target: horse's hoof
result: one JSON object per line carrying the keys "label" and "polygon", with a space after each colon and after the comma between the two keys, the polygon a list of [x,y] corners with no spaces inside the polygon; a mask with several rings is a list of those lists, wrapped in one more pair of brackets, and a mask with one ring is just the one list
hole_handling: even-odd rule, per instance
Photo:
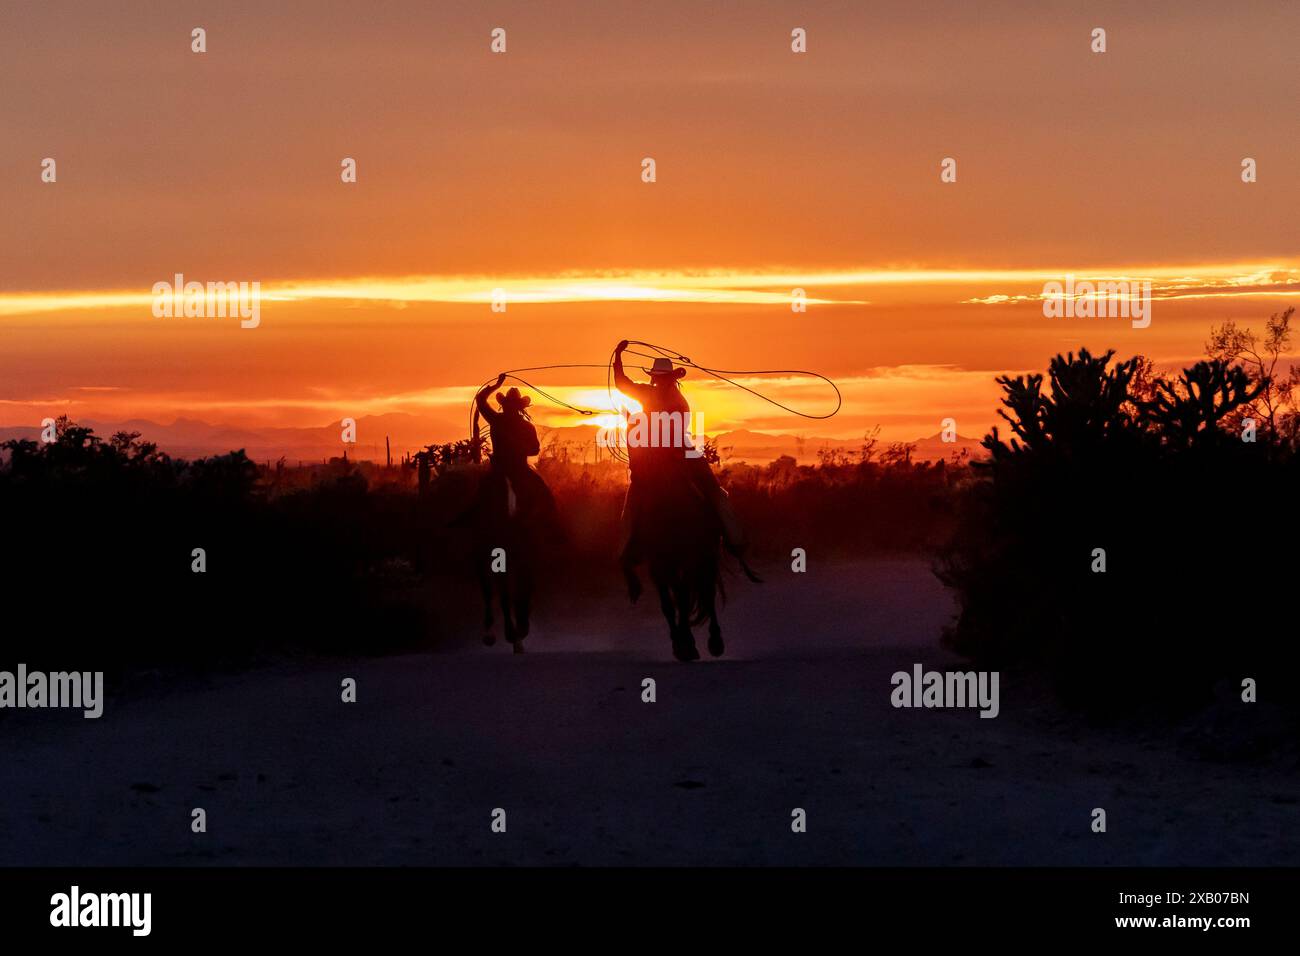
{"label": "horse's hoof", "polygon": [[723,655],[725,648],[724,641],[720,635],[714,635],[709,638],[707,646],[710,653],[713,657],[719,657]]}
{"label": "horse's hoof", "polygon": [[522,640],[513,643],[513,654],[522,654],[525,652]]}
{"label": "horse's hoof", "polygon": [[690,662],[700,660],[700,654],[693,640],[688,641],[673,642],[673,652],[676,659],[681,662]]}
{"label": "horse's hoof", "polygon": [[484,645],[489,647],[494,645],[496,640],[494,633],[490,631],[484,633],[482,640]]}

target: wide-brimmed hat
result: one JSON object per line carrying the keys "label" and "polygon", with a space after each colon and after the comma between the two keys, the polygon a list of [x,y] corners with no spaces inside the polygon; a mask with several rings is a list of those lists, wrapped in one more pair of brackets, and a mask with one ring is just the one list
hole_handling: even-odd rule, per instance
{"label": "wide-brimmed hat", "polygon": [[682,378],[686,373],[685,368],[674,368],[672,361],[665,357],[659,357],[654,359],[653,365],[649,372],[652,377],[661,376],[670,376],[676,378]]}
{"label": "wide-brimmed hat", "polygon": [[531,404],[531,397],[522,395],[517,387],[512,387],[505,393],[497,393],[496,398],[501,408],[506,411],[517,410],[521,410],[527,407]]}

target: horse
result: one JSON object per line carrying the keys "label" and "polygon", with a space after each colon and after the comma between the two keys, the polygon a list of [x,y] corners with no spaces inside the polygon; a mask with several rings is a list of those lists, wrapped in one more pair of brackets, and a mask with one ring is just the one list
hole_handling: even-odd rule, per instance
{"label": "horse", "polygon": [[[637,557],[646,563],[660,599],[661,609],[667,621],[674,657],[684,663],[701,658],[691,628],[708,621],[708,652],[715,657],[723,656],[725,646],[718,617],[718,601],[726,598],[720,571],[724,532],[718,513],[695,484],[667,472],[642,478],[644,495],[635,528]],[[742,558],[740,563],[750,580],[759,581]]]}
{"label": "horse", "polygon": [[528,636],[538,540],[542,519],[537,502],[518,492],[513,478],[488,472],[482,480],[490,483],[483,491],[473,512],[473,559],[484,602],[484,643],[489,646],[495,644],[493,604],[494,597],[499,603],[506,641],[512,645],[514,653],[523,653],[523,640]]}

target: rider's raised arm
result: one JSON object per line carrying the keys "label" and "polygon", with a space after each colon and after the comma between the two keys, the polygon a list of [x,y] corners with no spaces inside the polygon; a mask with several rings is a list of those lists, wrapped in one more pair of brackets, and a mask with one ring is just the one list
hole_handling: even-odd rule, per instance
{"label": "rider's raised arm", "polygon": [[483,418],[490,423],[494,421],[500,416],[500,412],[492,409],[487,400],[490,392],[501,383],[490,383],[482,387],[475,395],[475,404]]}
{"label": "rider's raised arm", "polygon": [[641,392],[650,387],[649,385],[635,382],[628,377],[623,368],[621,351],[617,351],[614,356],[613,365],[615,387],[626,396],[639,399]]}

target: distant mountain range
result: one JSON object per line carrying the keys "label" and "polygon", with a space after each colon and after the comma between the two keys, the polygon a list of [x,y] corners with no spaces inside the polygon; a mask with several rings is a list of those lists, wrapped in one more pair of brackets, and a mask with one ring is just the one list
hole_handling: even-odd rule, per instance
{"label": "distant mountain range", "polygon": [[[320,427],[266,427],[242,428],[211,424],[200,420],[181,418],[167,425],[140,418],[116,423],[80,418],[77,423],[92,428],[99,437],[106,438],[119,431],[138,432],[144,440],[155,442],[161,450],[174,457],[197,458],[243,449],[255,461],[274,461],[284,457],[289,465],[341,456],[346,447],[349,458],[383,462],[385,458],[385,436],[390,439],[394,461],[400,460],[402,453],[421,449],[432,440],[449,440],[467,434],[468,424],[457,425],[447,421],[433,421],[417,416],[395,413],[376,416],[364,416],[356,420],[356,444],[343,445],[341,421]],[[15,438],[37,439],[40,428],[20,427],[0,427],[0,440]]]}
{"label": "distant mountain range", "polygon": [[[88,419],[79,421],[104,439],[119,431],[137,432],[174,458],[197,458],[242,449],[255,461],[275,461],[284,456],[288,464],[317,462],[342,455],[345,446],[351,459],[385,461],[385,436],[390,440],[394,461],[400,460],[403,453],[416,451],[431,443],[457,440],[468,435],[468,423],[434,420],[402,413],[357,418],[356,444],[343,445],[341,421],[319,427],[235,428],[182,417],[167,425],[143,419],[109,422]],[[762,433],[743,429],[718,434],[715,440],[724,460],[766,463],[787,454],[802,463],[815,463],[823,449],[857,452],[863,446],[863,440]],[[914,441],[913,461],[945,460],[966,451],[974,458],[986,454],[977,440],[959,436],[948,444],[937,434]],[[553,441],[575,445],[594,443],[596,430],[592,425],[550,429],[540,428],[543,444]],[[0,441],[16,438],[34,440],[39,436],[39,426],[0,427]],[[876,447],[880,452],[890,443],[881,441]]]}

